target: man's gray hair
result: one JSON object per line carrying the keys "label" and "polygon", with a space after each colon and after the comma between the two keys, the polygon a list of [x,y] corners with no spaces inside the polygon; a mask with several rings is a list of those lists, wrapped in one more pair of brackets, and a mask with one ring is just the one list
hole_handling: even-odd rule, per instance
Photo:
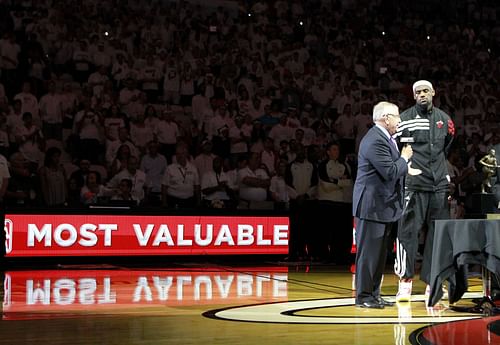
{"label": "man's gray hair", "polygon": [[384,101],[381,101],[374,106],[373,111],[373,121],[375,122],[380,120],[386,115],[390,114],[397,115],[399,114],[399,110],[398,106],[392,103]]}

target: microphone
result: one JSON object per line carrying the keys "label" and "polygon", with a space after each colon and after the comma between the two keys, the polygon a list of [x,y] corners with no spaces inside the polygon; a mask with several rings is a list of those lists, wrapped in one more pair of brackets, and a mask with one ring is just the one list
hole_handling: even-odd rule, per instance
{"label": "microphone", "polygon": [[[421,169],[413,168],[411,166],[411,160],[409,160],[408,163],[408,173],[409,175],[414,176],[422,174],[422,170]],[[400,140],[401,143],[405,145],[405,146],[415,142],[414,138],[412,137],[401,137]]]}
{"label": "microphone", "polygon": [[414,143],[415,141],[413,137],[401,137],[400,140],[401,143],[407,144]]}

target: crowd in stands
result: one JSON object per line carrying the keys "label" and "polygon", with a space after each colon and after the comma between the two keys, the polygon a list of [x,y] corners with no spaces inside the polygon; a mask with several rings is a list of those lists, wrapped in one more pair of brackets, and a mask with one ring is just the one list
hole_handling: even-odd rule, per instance
{"label": "crowd in stands", "polygon": [[500,7],[496,1],[425,1],[415,2],[352,0],[324,1],[315,0],[219,1],[216,6],[186,1],[48,0],[40,1],[0,1],[0,152],[9,160],[11,177],[4,201],[7,206],[80,207],[128,202],[134,205],[175,208],[303,209],[310,200],[349,204],[356,171],[356,147],[372,123],[372,105],[383,99],[397,103],[402,110],[414,103],[410,85],[421,77],[432,81],[438,94],[434,104],[452,116],[457,132],[449,160],[455,198],[467,208],[467,195],[480,189],[482,177],[476,162],[493,146],[499,144],[500,84]]}

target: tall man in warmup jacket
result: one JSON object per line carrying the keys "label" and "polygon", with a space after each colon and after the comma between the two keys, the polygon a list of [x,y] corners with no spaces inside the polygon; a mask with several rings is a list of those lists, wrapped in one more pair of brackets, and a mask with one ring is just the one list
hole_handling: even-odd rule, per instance
{"label": "tall man in warmup jacket", "polygon": [[446,159],[455,131],[454,124],[449,115],[434,106],[432,101],[436,91],[428,80],[419,80],[413,84],[413,93],[416,104],[408,109],[401,113],[401,122],[398,127],[396,135],[402,143],[411,141],[414,152],[412,160],[414,167],[422,170],[422,174],[415,176],[407,176],[405,188],[405,206],[398,229],[396,244],[396,252],[395,273],[400,277],[399,290],[395,300],[399,302],[407,302],[411,300],[412,280],[415,274],[415,263],[419,245],[418,236],[424,224],[427,228],[420,279],[427,284],[426,295],[429,296],[429,287],[434,231],[434,219],[449,219],[449,210],[448,201],[450,182]]}
{"label": "tall man in warmup jacket", "polygon": [[373,108],[373,120],[375,124],[366,134],[361,141],[358,154],[358,171],[353,193],[353,214],[356,218],[357,227],[356,236],[357,249],[356,262],[356,306],[364,308],[375,308],[380,309],[394,304],[381,298],[380,291],[382,276],[386,261],[388,242],[392,226],[401,216],[403,207],[404,179],[408,172],[408,161],[413,153],[411,146],[404,146],[400,153],[393,137],[400,121],[398,106],[388,102],[380,102]]}

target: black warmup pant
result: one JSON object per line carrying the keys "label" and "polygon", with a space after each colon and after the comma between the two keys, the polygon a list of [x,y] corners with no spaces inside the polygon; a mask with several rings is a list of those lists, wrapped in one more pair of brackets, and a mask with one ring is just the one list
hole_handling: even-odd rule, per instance
{"label": "black warmup pant", "polygon": [[427,225],[427,232],[425,242],[422,266],[419,278],[427,284],[430,284],[430,273],[432,258],[432,254],[434,231],[434,220],[441,219],[449,219],[448,192],[433,192],[405,191],[405,204],[402,216],[399,223],[396,244],[396,256],[394,268],[397,275],[402,279],[406,279],[413,278],[415,274],[415,263],[419,245],[418,238],[419,233],[423,226]]}

